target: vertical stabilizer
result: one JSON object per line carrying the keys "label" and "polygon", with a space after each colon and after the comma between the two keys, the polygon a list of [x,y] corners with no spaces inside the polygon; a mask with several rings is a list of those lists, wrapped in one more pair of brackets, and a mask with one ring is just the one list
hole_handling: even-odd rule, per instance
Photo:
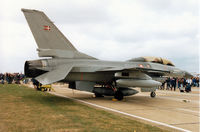
{"label": "vertical stabilizer", "polygon": [[53,49],[70,50],[77,51],[76,49],[71,43],[59,30],[53,23],[43,12],[35,10],[23,9],[22,9],[33,35],[37,44],[39,49]]}
{"label": "vertical stabilizer", "polygon": [[77,50],[71,43],[59,30],[54,24],[42,11],[26,9],[22,9],[22,11],[24,14],[37,44],[38,46],[39,56],[42,57],[52,57],[69,58],[88,59],[95,59],[95,58],[85,54],[78,51]]}

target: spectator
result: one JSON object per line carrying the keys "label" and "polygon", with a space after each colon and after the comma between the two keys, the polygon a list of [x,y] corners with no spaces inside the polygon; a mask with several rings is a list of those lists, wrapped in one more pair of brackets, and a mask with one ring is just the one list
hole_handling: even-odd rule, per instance
{"label": "spectator", "polygon": [[160,89],[163,90],[165,89],[165,85],[166,81],[165,81],[161,83],[163,84],[160,86]]}
{"label": "spectator", "polygon": [[3,75],[1,72],[0,77],[1,84],[4,84],[4,73]]}
{"label": "spectator", "polygon": [[32,78],[32,81],[35,89],[39,89],[39,86],[40,84],[36,79]]}
{"label": "spectator", "polygon": [[184,83],[185,81],[183,77],[180,81],[180,87],[179,88],[180,92],[184,92]]}
{"label": "spectator", "polygon": [[0,73],[0,83],[4,84],[6,81],[8,84],[12,84],[14,81],[16,84],[20,84],[20,81],[25,77],[24,74],[14,73],[4,73],[6,74]]}
{"label": "spectator", "polygon": [[171,90],[173,87],[175,92],[176,90],[176,78],[172,78],[171,85],[172,85],[171,88],[172,86]]}
{"label": "spectator", "polygon": [[181,78],[183,79],[183,87],[185,87],[187,83],[185,78]]}
{"label": "spectator", "polygon": [[199,86],[199,77],[196,77],[196,82],[198,88]]}
{"label": "spectator", "polygon": [[179,78],[177,79],[178,87],[179,88],[180,88],[181,80],[181,78]]}
{"label": "spectator", "polygon": [[170,86],[170,78],[167,78],[166,83],[167,83],[167,87],[166,90],[169,90]]}
{"label": "spectator", "polygon": [[191,90],[191,86],[188,82],[186,85],[185,91],[188,92],[192,91]]}

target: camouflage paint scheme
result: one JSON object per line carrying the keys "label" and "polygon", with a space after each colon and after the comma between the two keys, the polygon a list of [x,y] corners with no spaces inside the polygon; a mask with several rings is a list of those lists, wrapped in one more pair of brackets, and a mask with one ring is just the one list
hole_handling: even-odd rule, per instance
{"label": "camouflage paint scheme", "polygon": [[[114,96],[119,100],[123,99],[123,96],[127,96],[132,95],[139,92],[133,89],[135,87],[140,87],[142,92],[151,92],[151,97],[155,97],[155,91],[167,77],[184,77],[188,78],[192,76],[191,74],[187,72],[177,68],[169,61],[165,59],[157,57],[141,57],[122,62],[118,61],[106,61],[100,60],[80,52],[74,47],[71,43],[58,29],[54,24],[43,12],[36,10],[22,9],[36,42],[38,47],[38,53],[39,57],[48,57],[48,59],[33,60],[25,62],[25,76],[34,78],[42,84],[50,84],[56,82],[64,82],[69,83],[69,86],[74,89],[92,92],[97,96],[107,95]],[[101,85],[96,88],[96,84]]]}

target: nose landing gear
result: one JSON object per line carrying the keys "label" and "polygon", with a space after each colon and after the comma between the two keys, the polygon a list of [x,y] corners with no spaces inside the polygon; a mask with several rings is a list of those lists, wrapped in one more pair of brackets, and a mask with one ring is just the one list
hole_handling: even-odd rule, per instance
{"label": "nose landing gear", "polygon": [[154,98],[155,98],[156,94],[155,91],[152,91],[150,94],[151,97]]}

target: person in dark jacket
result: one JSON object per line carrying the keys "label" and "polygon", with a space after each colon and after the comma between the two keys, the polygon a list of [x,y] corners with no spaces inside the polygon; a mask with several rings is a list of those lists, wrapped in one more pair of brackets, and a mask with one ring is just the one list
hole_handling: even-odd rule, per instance
{"label": "person in dark jacket", "polygon": [[36,79],[32,78],[32,81],[35,89],[39,89],[39,86],[40,84]]}
{"label": "person in dark jacket", "polygon": [[176,78],[173,78],[171,82],[172,88],[174,88],[174,91],[176,91]]}
{"label": "person in dark jacket", "polygon": [[167,83],[167,87],[166,90],[169,90],[170,86],[170,78],[167,78],[166,83]]}
{"label": "person in dark jacket", "polygon": [[190,92],[191,90],[191,85],[188,83],[187,82],[185,89],[186,92]]}
{"label": "person in dark jacket", "polygon": [[196,78],[197,87],[199,87],[199,77]]}

